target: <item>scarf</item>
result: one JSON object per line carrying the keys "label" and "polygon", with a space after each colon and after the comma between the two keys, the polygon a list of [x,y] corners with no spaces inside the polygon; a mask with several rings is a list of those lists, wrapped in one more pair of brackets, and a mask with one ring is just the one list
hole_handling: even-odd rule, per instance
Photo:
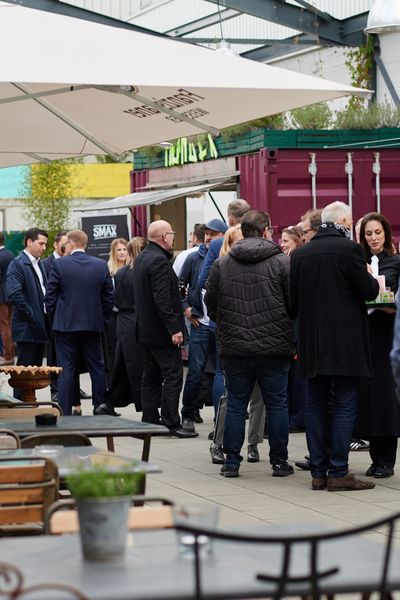
{"label": "scarf", "polygon": [[348,239],[352,238],[351,237],[351,233],[349,229],[343,225],[341,224],[330,222],[326,222],[328,223],[324,223],[319,227],[322,229],[326,229],[330,228],[335,229],[344,237]]}

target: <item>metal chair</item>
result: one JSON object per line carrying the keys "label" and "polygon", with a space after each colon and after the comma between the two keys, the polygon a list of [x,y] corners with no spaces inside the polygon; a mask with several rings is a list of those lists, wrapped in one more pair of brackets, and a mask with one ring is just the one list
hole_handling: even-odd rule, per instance
{"label": "metal chair", "polygon": [[12,431],[8,429],[0,429],[0,450],[12,450],[17,449],[21,447],[21,441],[18,435]]}
{"label": "metal chair", "polygon": [[[132,506],[130,509],[128,519],[128,528],[131,530],[169,528],[173,527],[173,522],[172,507],[174,503],[164,498],[156,497],[146,497],[141,495],[132,497]],[[76,533],[80,530],[76,508],[76,503],[74,499],[56,501],[47,509],[44,524],[44,533],[54,535],[70,533]],[[161,506],[146,506],[147,503],[157,503]],[[136,506],[137,502],[140,506]]]}
{"label": "metal chair", "polygon": [[65,447],[78,446],[92,446],[90,439],[85,434],[77,432],[71,433],[64,432],[56,433],[47,433],[34,434],[26,437],[21,440],[21,448],[33,448],[39,445],[51,444],[56,445],[60,445]]}
{"label": "metal chair", "polygon": [[[330,600],[337,593],[360,592],[362,600],[366,600],[375,592],[379,592],[381,600],[391,599],[394,589],[400,589],[400,583],[394,588],[388,579],[390,561],[392,557],[393,539],[396,521],[400,519],[400,512],[374,522],[347,530],[318,533],[309,532],[302,535],[254,535],[238,534],[178,524],[174,526],[178,530],[194,536],[194,558],[193,563],[195,584],[193,598],[199,600],[209,596],[204,596],[201,574],[201,566],[202,558],[200,537],[204,536],[218,540],[235,543],[256,544],[260,546],[258,555],[272,572],[256,572],[253,577],[261,582],[265,582],[265,597],[277,600],[289,596],[300,596],[304,599],[318,600],[324,594]],[[373,550],[373,582],[364,583],[361,576],[356,589],[341,591],[335,589],[335,576],[339,576],[344,568],[357,571],[363,569],[366,555]],[[381,544],[374,544],[368,548],[363,547],[368,541],[362,534],[371,533],[382,528],[388,529]],[[358,550],[350,560],[345,560],[343,556],[351,541],[352,537],[356,539]],[[328,548],[333,546],[337,542],[335,552],[329,552]],[[245,597],[260,597],[253,594]]]}
{"label": "metal chair", "polygon": [[[46,458],[31,457],[28,459],[0,457],[0,533],[24,533],[31,532],[34,526],[34,532],[41,533],[43,529],[43,524],[46,510],[58,497],[59,480],[57,467],[54,462]],[[15,530],[15,525],[24,526]],[[10,530],[11,525],[14,529]]]}

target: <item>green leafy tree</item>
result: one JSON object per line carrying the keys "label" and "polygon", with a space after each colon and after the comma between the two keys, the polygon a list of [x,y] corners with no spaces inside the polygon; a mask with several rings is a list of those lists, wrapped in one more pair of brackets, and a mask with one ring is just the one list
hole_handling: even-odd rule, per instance
{"label": "green leafy tree", "polygon": [[75,181],[75,170],[73,162],[52,161],[49,165],[41,163],[33,166],[26,177],[24,187],[24,204],[23,215],[30,227],[36,226],[44,229],[49,233],[48,253],[51,251],[56,233],[61,230],[68,229],[71,209],[71,198],[76,197],[79,191]]}

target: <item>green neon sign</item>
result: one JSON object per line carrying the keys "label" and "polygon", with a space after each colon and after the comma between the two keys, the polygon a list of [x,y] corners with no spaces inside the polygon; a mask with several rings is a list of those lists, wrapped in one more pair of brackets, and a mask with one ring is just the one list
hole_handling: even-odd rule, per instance
{"label": "green neon sign", "polygon": [[218,158],[218,152],[211,135],[208,133],[206,142],[199,141],[190,143],[186,137],[178,139],[171,147],[165,149],[165,167],[181,165],[192,162],[192,163],[201,162],[208,158]]}

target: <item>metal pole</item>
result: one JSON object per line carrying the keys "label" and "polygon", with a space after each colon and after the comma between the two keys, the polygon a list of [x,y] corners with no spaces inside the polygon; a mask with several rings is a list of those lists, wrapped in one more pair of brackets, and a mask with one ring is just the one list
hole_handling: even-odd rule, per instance
{"label": "metal pole", "polygon": [[378,152],[374,153],[375,162],[373,164],[373,171],[375,175],[376,202],[376,206],[377,212],[381,212],[381,204],[380,181],[381,166],[380,161],[380,154],[381,153]]}
{"label": "metal pole", "polygon": [[316,165],[316,154],[314,153],[310,153],[310,159],[311,161],[308,168],[309,172],[311,175],[312,197],[312,207],[314,211],[317,207],[316,186],[317,163]]}
{"label": "metal pole", "polygon": [[[353,172],[352,153],[348,152],[350,153],[347,153],[348,160],[345,166],[345,170],[348,176],[348,202],[351,213],[352,215],[353,203],[353,189],[352,178]],[[351,229],[351,237],[353,240],[353,232]]]}
{"label": "metal pole", "polygon": [[221,218],[225,223],[226,221],[226,220],[217,204],[210,191],[208,191],[208,195],[209,195],[213,203]]}

